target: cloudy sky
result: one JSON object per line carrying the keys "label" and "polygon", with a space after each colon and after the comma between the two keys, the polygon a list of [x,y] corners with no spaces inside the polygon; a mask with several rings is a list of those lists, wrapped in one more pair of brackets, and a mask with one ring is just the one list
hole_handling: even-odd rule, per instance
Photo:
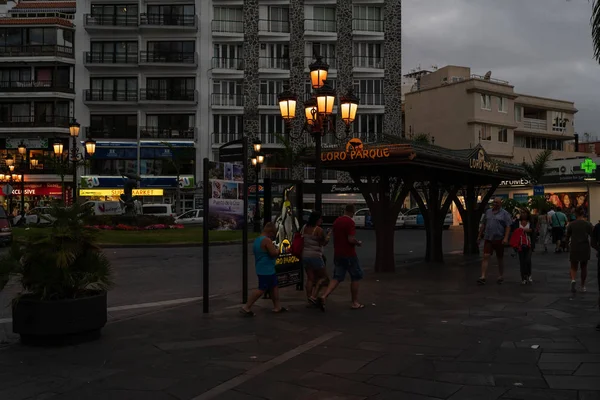
{"label": "cloudy sky", "polygon": [[589,132],[600,138],[600,65],[594,60],[589,21],[591,10],[591,3],[585,0],[403,0],[403,70],[407,72],[420,64],[424,70],[432,65],[444,66],[448,64],[470,66],[473,73],[483,75],[490,69],[494,78],[508,80],[518,92],[573,101],[579,110],[575,120],[575,128],[578,133]]}

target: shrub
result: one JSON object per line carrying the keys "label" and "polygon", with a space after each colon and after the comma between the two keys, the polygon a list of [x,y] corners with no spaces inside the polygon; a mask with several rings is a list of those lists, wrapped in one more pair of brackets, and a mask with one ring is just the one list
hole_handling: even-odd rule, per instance
{"label": "shrub", "polygon": [[85,221],[86,225],[97,226],[112,226],[116,227],[120,225],[123,226],[128,226],[144,228],[153,225],[171,225],[175,222],[173,217],[154,216],[148,215],[130,216],[122,215],[117,215],[113,216],[91,216],[86,218]]}

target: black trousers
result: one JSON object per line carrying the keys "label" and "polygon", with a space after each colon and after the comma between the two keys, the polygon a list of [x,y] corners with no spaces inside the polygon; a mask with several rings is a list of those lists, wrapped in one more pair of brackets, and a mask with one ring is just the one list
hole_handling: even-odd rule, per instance
{"label": "black trousers", "polygon": [[[532,259],[531,261],[532,249],[525,247],[518,252],[519,258],[521,278],[523,280],[527,280],[531,276],[532,270]],[[599,265],[600,267],[600,262]]]}

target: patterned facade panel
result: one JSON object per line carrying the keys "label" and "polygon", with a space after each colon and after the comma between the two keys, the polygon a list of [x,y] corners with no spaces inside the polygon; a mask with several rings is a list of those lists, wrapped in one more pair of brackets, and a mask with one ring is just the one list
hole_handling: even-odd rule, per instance
{"label": "patterned facade panel", "polygon": [[397,0],[385,0],[385,30],[384,55],[386,59],[385,65],[384,86],[385,108],[383,131],[387,134],[401,135],[402,118],[401,105],[402,64],[401,60],[402,56],[402,52],[401,5],[401,1]]}

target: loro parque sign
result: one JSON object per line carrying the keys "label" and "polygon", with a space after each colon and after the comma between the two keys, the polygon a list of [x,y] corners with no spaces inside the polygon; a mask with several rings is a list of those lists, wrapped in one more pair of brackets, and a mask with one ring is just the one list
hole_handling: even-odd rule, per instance
{"label": "loro parque sign", "polygon": [[470,159],[470,163],[469,165],[471,169],[476,169],[493,172],[498,172],[499,168],[499,163],[491,161],[486,161],[485,156],[485,152],[481,148],[478,152],[477,157]]}
{"label": "loro parque sign", "polygon": [[367,148],[364,147],[362,141],[357,138],[351,138],[346,145],[345,151],[333,151],[323,152],[321,155],[321,161],[339,161],[363,159],[373,159],[386,158],[390,157],[390,149],[386,146],[374,146]]}

